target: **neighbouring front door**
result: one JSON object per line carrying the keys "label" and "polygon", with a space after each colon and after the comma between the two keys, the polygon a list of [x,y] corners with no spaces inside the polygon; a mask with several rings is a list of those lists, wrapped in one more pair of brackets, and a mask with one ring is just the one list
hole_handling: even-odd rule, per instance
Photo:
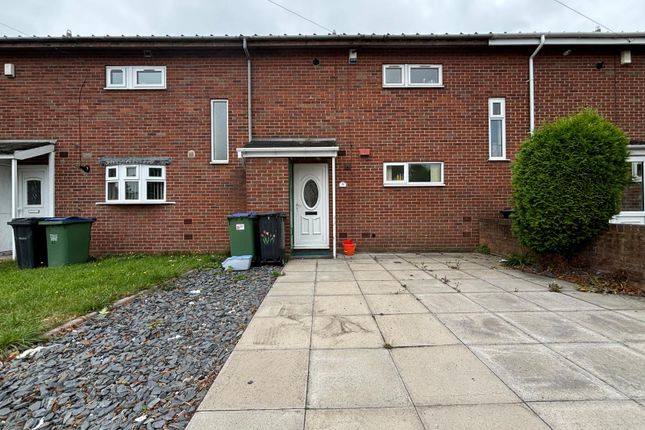
{"label": "neighbouring front door", "polygon": [[0,254],[12,251],[12,227],[6,224],[12,219],[11,208],[11,166],[10,162],[4,162],[0,159]]}
{"label": "neighbouring front door", "polygon": [[48,166],[20,166],[18,169],[18,193],[17,216],[27,218],[52,216],[49,212],[49,205],[48,196],[49,192],[48,181]]}
{"label": "neighbouring front door", "polygon": [[324,249],[329,248],[328,198],[328,191],[327,164],[294,164],[293,168],[294,224],[294,232],[293,243],[294,249]]}

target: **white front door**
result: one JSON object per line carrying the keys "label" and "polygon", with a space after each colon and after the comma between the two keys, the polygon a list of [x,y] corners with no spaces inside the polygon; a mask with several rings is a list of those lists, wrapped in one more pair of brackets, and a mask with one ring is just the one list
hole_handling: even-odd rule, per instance
{"label": "white front door", "polygon": [[293,168],[294,224],[294,232],[293,243],[294,249],[322,249],[329,248],[328,198],[328,189],[327,164],[294,164]]}
{"label": "white front door", "polygon": [[25,217],[23,218],[52,216],[49,212],[49,199],[48,170],[48,166],[19,166],[18,171],[18,190],[17,217]]}

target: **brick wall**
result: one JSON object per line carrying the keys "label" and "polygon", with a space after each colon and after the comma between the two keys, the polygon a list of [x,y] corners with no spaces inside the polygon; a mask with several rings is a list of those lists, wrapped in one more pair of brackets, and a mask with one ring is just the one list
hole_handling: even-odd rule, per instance
{"label": "brick wall", "polygon": [[[623,272],[628,275],[631,280],[645,284],[645,226],[637,225],[624,225],[610,224],[608,229],[602,232],[595,238],[580,252],[573,259],[574,264],[580,264],[598,270],[609,272]],[[480,219],[479,223],[480,229],[480,244],[486,244],[494,255],[508,255],[512,253],[524,253],[528,251],[525,247],[521,246],[511,232],[511,220],[505,219]]]}
{"label": "brick wall", "polygon": [[[226,214],[242,210],[289,210],[288,160],[238,160],[234,149],[246,144],[246,61],[242,50],[203,50],[153,50],[153,58],[144,58],[140,50],[87,51],[0,51],[0,63],[16,63],[16,79],[0,79],[0,139],[58,138],[56,166],[56,215],[98,216],[94,229],[93,254],[130,251],[223,250],[228,248]],[[506,97],[507,154],[511,160],[528,132],[527,60],[533,48],[473,48],[359,49],[358,64],[347,63],[347,48],[253,48],[253,133],[255,138],[335,137],[341,150],[337,162],[337,182],[347,182],[347,188],[337,188],[337,221],[339,237],[356,239],[359,250],[472,250],[479,240],[479,219],[497,216],[510,197],[510,162],[488,161],[488,97]],[[536,59],[537,122],[550,119],[593,105],[628,132],[630,138],[645,140],[642,119],[645,115],[643,48],[632,47],[633,64],[622,68],[618,62],[619,48],[577,48],[567,58],[554,48],[545,48]],[[175,204],[160,206],[118,206],[96,205],[105,199],[104,168],[97,163],[101,156],[169,156],[173,159],[167,170],[167,198]],[[105,91],[105,65],[166,65],[168,89],[161,91]],[[383,162],[444,161],[445,187],[383,187]],[[444,88],[395,89],[382,87],[382,64],[443,64]],[[229,99],[229,165],[210,165],[210,99]],[[86,163],[93,169],[86,175],[77,166]],[[370,149],[370,157],[359,157],[359,149]],[[594,65],[602,59],[604,66],[600,71]],[[196,151],[196,158],[186,157],[189,150]]]}
{"label": "brick wall", "polygon": [[287,254],[290,252],[290,208],[289,177],[290,171],[288,158],[252,158],[245,160],[246,194],[246,210],[257,212],[281,212],[287,214],[287,218],[285,218],[285,243]]}

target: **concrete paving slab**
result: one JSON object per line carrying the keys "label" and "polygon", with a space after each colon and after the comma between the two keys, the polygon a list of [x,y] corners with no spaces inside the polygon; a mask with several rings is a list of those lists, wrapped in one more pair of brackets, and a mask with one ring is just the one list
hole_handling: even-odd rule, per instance
{"label": "concrete paving slab", "polygon": [[359,281],[370,280],[395,280],[395,278],[388,272],[384,270],[367,270],[363,271],[354,271],[354,275],[355,279]]}
{"label": "concrete paving slab", "polygon": [[240,429],[249,430],[302,430],[304,423],[304,409],[299,410],[260,410],[238,411],[211,411],[197,412],[191,420],[186,430]]}
{"label": "concrete paving slab", "polygon": [[309,350],[266,350],[246,351],[234,350],[224,366],[199,407],[198,411],[217,410],[293,409],[304,409],[305,403]]}
{"label": "concrete paving slab", "polygon": [[627,345],[627,346],[645,355],[645,342],[630,342],[625,344]]}
{"label": "concrete paving slab", "polygon": [[580,324],[613,340],[629,342],[645,341],[645,323],[626,316],[617,312],[611,311],[600,311],[596,312],[590,311],[588,312],[558,312],[564,317]]}
{"label": "concrete paving slab", "polygon": [[444,283],[440,281],[435,279],[429,280],[419,280],[403,281],[408,291],[412,293],[422,294],[441,293],[456,293],[457,291]]}
{"label": "concrete paving slab", "polygon": [[383,268],[389,271],[416,271],[420,269],[417,266],[407,261],[396,261],[390,262],[380,263]]}
{"label": "concrete paving slab", "polygon": [[642,322],[645,322],[645,310],[626,310],[622,311],[618,311],[619,313],[624,315],[638,320]]}
{"label": "concrete paving slab", "polygon": [[288,271],[281,276],[276,279],[275,284],[292,283],[311,282],[315,281],[316,277],[316,271],[300,271],[294,272]]}
{"label": "concrete paving slab", "polygon": [[571,311],[594,310],[603,310],[599,307],[582,300],[577,299],[561,293],[546,291],[544,292],[528,292],[518,293],[517,296],[536,304],[547,310],[554,311]]}
{"label": "concrete paving slab", "polygon": [[353,281],[354,279],[353,273],[350,271],[329,271],[327,272],[317,272],[316,280],[319,282],[342,281]]}
{"label": "concrete paving slab", "polygon": [[464,346],[459,345],[411,348],[399,348],[391,350],[392,356],[413,401],[416,406],[517,402],[520,400],[505,385]]}
{"label": "concrete paving slab", "polygon": [[302,315],[312,315],[313,311],[313,296],[308,295],[306,296],[266,296],[261,305],[254,316],[260,317],[281,316],[288,317]]}
{"label": "concrete paving slab", "polygon": [[491,284],[499,287],[505,291],[510,292],[543,292],[548,291],[547,287],[525,280],[513,277],[507,278],[492,278],[488,280]]}
{"label": "concrete paving slab", "polygon": [[320,275],[320,273],[333,272],[346,272],[350,271],[349,265],[343,262],[339,264],[329,265],[321,265],[319,264],[316,270]]}
{"label": "concrete paving slab", "polygon": [[475,276],[469,274],[463,271],[450,269],[448,270],[431,271],[430,274],[437,279],[444,280],[444,279],[449,281],[467,279],[476,279]]}
{"label": "concrete paving slab", "polygon": [[352,349],[348,350],[315,350],[311,351],[307,405],[310,408],[357,408],[366,407],[371,408],[412,406],[409,397],[387,350],[383,349]]}
{"label": "concrete paving slab", "polygon": [[427,273],[423,271],[419,270],[398,270],[389,272],[398,280],[406,281],[410,280],[414,280],[433,279],[433,277]]}
{"label": "concrete paving slab", "polygon": [[316,265],[315,263],[307,264],[294,264],[293,265],[291,261],[281,270],[285,273],[300,272],[315,272],[316,270]]}
{"label": "concrete paving slab", "polygon": [[619,344],[596,344],[581,343],[577,344],[553,344],[548,346],[570,360],[607,383],[630,398],[645,398],[645,356]]}
{"label": "concrete paving slab", "polygon": [[618,399],[625,398],[608,385],[563,358],[543,345],[510,345],[476,346],[471,347],[472,351],[525,401],[583,400]]}
{"label": "concrete paving slab", "polygon": [[549,428],[536,414],[523,404],[509,404],[461,405],[424,407],[418,409],[427,430],[428,429],[470,430],[474,429],[483,430],[549,430]]}
{"label": "concrete paving slab", "polygon": [[438,345],[459,344],[460,342],[437,318],[430,314],[395,314],[391,315],[375,315],[376,321],[386,343],[394,347],[417,346],[431,346]]}
{"label": "concrete paving slab", "polygon": [[317,282],[315,286],[315,295],[360,295],[361,292],[356,281],[334,281],[332,282]]}
{"label": "concrete paving slab", "polygon": [[485,309],[480,306],[465,296],[464,294],[457,293],[455,294],[416,294],[423,304],[429,308],[431,312],[438,313],[450,313],[473,312],[485,312]]}
{"label": "concrete paving slab", "polygon": [[461,292],[496,292],[500,293],[504,291],[500,288],[488,282],[480,279],[461,279],[450,281],[449,285],[457,289]]}
{"label": "concrete paving slab", "polygon": [[267,296],[282,296],[305,295],[314,295],[314,282],[281,283],[276,282],[271,288]]}
{"label": "concrete paving slab", "polygon": [[611,294],[602,294],[574,291],[566,292],[566,294],[604,308],[612,310],[629,310],[636,309],[645,310],[645,298]]}
{"label": "concrete paving slab", "polygon": [[373,315],[395,314],[414,313],[427,313],[428,311],[426,307],[413,295],[409,294],[391,294],[387,295],[366,295],[365,298]]}
{"label": "concrete paving slab", "polygon": [[510,275],[494,269],[464,269],[464,272],[467,273],[475,278],[490,281],[498,279],[514,280],[518,279]]}
{"label": "concrete paving slab", "polygon": [[436,317],[463,342],[468,345],[481,344],[502,344],[525,343],[536,343],[538,342],[514,327],[506,321],[491,313],[462,313],[460,314],[441,314]]}
{"label": "concrete paving slab", "polygon": [[259,349],[308,349],[312,325],[312,316],[293,316],[287,317],[280,316],[276,317],[271,317],[253,318],[238,342],[236,349],[242,350]]}
{"label": "concrete paving slab", "polygon": [[568,319],[559,314],[551,312],[513,312],[511,313],[500,313],[499,315],[526,333],[543,343],[566,342],[611,342],[611,340]]}
{"label": "concrete paving slab", "polygon": [[365,261],[349,262],[349,266],[352,271],[380,271],[385,270],[380,264],[376,263],[372,260],[369,261]]}
{"label": "concrete paving slab", "polygon": [[312,349],[331,349],[335,348],[339,349],[362,348],[382,348],[384,343],[380,332],[374,320],[371,315],[359,316],[360,315],[346,316],[333,315],[335,316],[329,316],[315,317],[313,322],[312,343]]}
{"label": "concrete paving slab", "polygon": [[356,430],[377,429],[400,430],[424,430],[417,413],[414,408],[382,408],[380,409],[318,409],[308,410],[305,425],[305,430]]}
{"label": "concrete paving slab", "polygon": [[314,315],[318,316],[325,315],[369,315],[370,311],[363,296],[361,295],[352,296],[346,295],[340,295],[336,296],[316,296],[314,300]]}
{"label": "concrete paving slab", "polygon": [[525,311],[544,311],[544,309],[511,293],[467,293],[466,296],[471,300],[477,303],[488,310],[494,312]]}
{"label": "concrete paving slab", "polygon": [[410,292],[405,288],[403,287],[399,281],[358,281],[358,284],[361,290],[364,295],[379,294],[407,294]]}
{"label": "concrete paving slab", "polygon": [[609,429],[632,430],[642,430],[645,422],[645,409],[632,401],[585,401],[583,402],[548,402],[530,403],[529,406],[545,421],[555,430],[605,430]]}

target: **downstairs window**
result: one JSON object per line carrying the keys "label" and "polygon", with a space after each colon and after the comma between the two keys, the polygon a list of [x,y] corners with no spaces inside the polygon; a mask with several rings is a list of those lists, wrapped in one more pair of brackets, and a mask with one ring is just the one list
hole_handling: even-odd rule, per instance
{"label": "downstairs window", "polygon": [[166,181],[165,166],[150,165],[118,165],[106,167],[106,203],[113,203],[130,204],[143,203],[164,203],[166,200]]}
{"label": "downstairs window", "polygon": [[443,186],[443,162],[393,162],[391,163],[384,163],[383,176],[384,174],[384,186]]}

